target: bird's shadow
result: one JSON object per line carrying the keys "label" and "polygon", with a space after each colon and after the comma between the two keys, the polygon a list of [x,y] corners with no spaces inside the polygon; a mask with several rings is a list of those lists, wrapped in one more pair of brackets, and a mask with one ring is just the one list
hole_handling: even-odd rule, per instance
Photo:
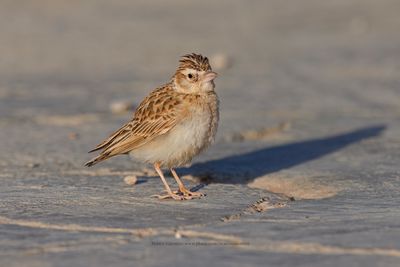
{"label": "bird's shadow", "polygon": [[203,179],[203,182],[210,183],[245,184],[253,180],[258,177],[282,170],[314,160],[339,150],[349,145],[362,141],[362,140],[378,136],[386,129],[386,125],[375,125],[332,136],[285,144],[271,147],[267,147],[243,154],[229,156],[219,159],[195,164],[191,167],[178,169],[181,175],[186,175],[190,174]]}

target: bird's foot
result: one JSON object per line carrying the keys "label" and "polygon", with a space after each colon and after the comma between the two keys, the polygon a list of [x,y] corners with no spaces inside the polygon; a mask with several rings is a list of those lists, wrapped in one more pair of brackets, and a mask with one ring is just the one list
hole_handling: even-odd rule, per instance
{"label": "bird's foot", "polygon": [[177,191],[177,194],[183,194],[181,195],[189,197],[194,198],[200,198],[204,196],[206,196],[206,194],[198,192],[193,192],[184,187],[179,188],[179,191]]}

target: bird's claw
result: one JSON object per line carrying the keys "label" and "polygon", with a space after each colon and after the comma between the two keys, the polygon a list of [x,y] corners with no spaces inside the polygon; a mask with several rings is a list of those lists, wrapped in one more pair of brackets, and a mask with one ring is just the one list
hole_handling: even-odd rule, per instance
{"label": "bird's claw", "polygon": [[186,197],[190,197],[192,199],[196,198],[200,198],[204,196],[206,196],[206,194],[198,192],[193,192],[185,188],[181,188],[177,191],[174,191],[175,194],[182,195]]}

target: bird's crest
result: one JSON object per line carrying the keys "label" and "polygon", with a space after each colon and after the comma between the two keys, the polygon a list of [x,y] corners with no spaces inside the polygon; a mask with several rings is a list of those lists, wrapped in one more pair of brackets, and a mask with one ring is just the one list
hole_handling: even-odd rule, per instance
{"label": "bird's crest", "polygon": [[180,63],[178,69],[178,71],[190,68],[199,71],[211,71],[211,67],[209,63],[208,58],[203,56],[199,54],[191,53],[193,54],[187,54],[183,56],[182,57],[179,62]]}

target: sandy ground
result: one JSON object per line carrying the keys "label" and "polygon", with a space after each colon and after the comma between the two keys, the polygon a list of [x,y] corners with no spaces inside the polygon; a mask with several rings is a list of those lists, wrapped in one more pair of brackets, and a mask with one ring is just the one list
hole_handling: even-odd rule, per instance
{"label": "sandy ground", "polygon": [[[0,206],[0,266],[203,266],[208,265],[237,266],[400,266],[400,125],[400,34],[400,2],[387,0],[220,1],[122,1],[1,1],[0,6]],[[132,116],[130,111],[124,112],[124,107],[131,109],[152,89],[168,80],[173,73],[179,56],[189,52],[199,52],[209,56],[220,75],[216,82],[221,101],[221,122],[215,146],[197,158],[192,166],[178,169],[186,183],[207,193],[206,198],[186,202],[160,201],[149,196],[162,191],[162,184],[150,168],[126,157],[117,157],[91,169],[81,166],[91,157],[86,152]],[[124,182],[125,176],[135,176],[138,182],[132,186]]]}

